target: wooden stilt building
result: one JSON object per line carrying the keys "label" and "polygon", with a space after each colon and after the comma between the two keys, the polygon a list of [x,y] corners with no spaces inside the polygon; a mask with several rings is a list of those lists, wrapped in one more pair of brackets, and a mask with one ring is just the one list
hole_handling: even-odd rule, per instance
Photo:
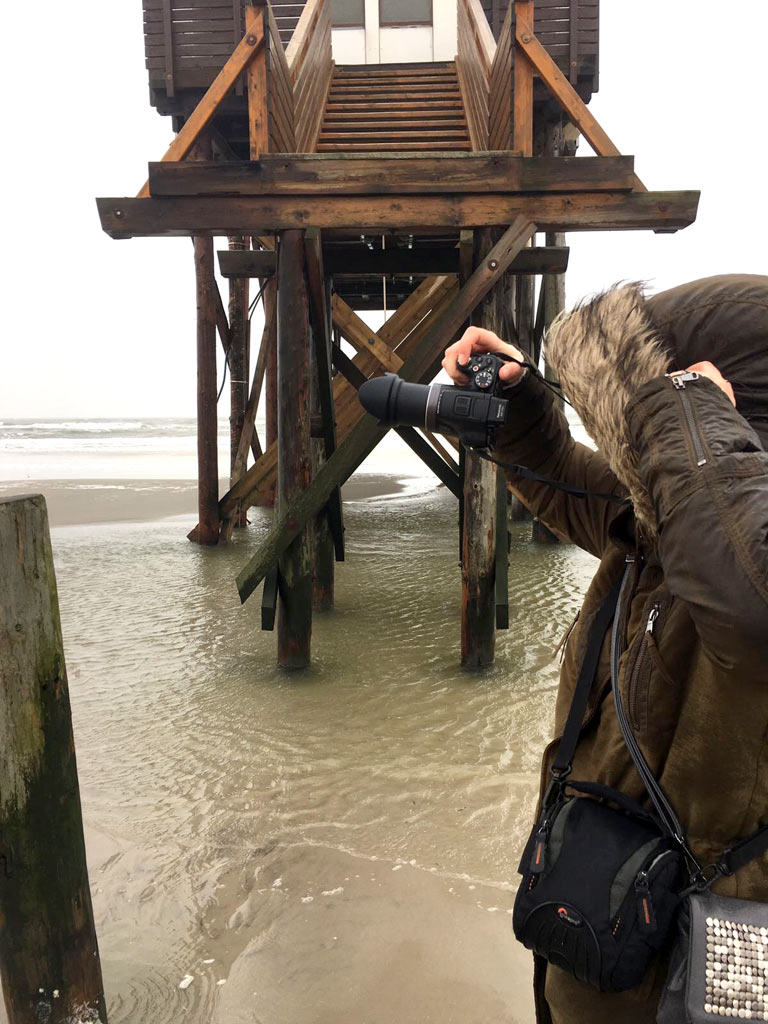
{"label": "wooden stilt building", "polygon": [[[325,608],[332,603],[333,559],[343,560],[345,544],[340,488],[386,433],[359,405],[355,392],[363,380],[389,370],[418,383],[433,379],[445,348],[472,321],[498,330],[537,356],[544,327],[564,301],[558,282],[567,265],[566,232],[638,229],[674,232],[695,220],[698,192],[649,192],[585,106],[598,84],[598,0],[308,0],[143,0],[151,101],[161,113],[172,116],[177,137],[136,198],[98,199],[103,229],[114,238],[187,235],[194,238],[198,315],[200,521],[190,538],[206,545],[226,541],[251,505],[278,502],[272,529],[237,581],[243,601],[264,581],[262,625],[272,629],[279,604],[279,662],[295,668],[309,663],[313,598]],[[507,490],[492,467],[414,429],[398,432],[461,502],[463,604],[462,659],[467,666],[484,666],[493,660],[495,630],[507,625]],[[216,334],[232,371],[231,489],[219,496],[216,457]],[[263,294],[266,326],[260,348],[251,352],[247,309],[255,288]],[[374,333],[357,314],[370,308],[392,311],[382,328]],[[231,289],[225,302],[214,279],[213,238],[220,238],[219,266]],[[267,397],[267,436],[258,439],[253,421],[262,391]],[[575,159],[573,142],[580,133],[597,155]],[[340,337],[357,350],[354,360],[343,354]],[[536,307],[535,275],[544,277]]]}

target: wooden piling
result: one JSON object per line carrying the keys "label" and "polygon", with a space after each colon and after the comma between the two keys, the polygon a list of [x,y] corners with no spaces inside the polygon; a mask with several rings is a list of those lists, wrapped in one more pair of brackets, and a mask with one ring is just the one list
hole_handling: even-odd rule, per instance
{"label": "wooden piling", "polygon": [[[212,546],[218,543],[220,526],[219,509],[217,394],[218,390],[216,357],[216,285],[214,271],[214,238],[197,236],[194,239],[194,258],[196,281],[197,323],[197,413],[199,526],[188,536],[200,544]],[[212,153],[210,139],[204,138],[197,145],[192,158],[199,160],[211,159]]]}
{"label": "wooden piling", "polygon": [[89,885],[68,689],[56,587],[45,500],[41,495],[0,500],[0,575],[4,595],[0,604],[0,920],[0,975],[9,1024],[59,1024],[83,1020],[107,1022],[105,1002]]}
{"label": "wooden piling", "polygon": [[[229,278],[229,314],[230,346],[228,354],[230,378],[230,438],[231,442],[230,487],[240,478],[238,452],[248,405],[249,379],[249,278]],[[228,239],[229,251],[243,252],[250,249],[250,238],[234,236]],[[234,525],[243,528],[247,523],[246,513],[242,511],[237,515]]]}
{"label": "wooden piling", "polygon": [[[311,477],[310,420],[310,341],[303,233],[299,229],[281,232],[278,253],[277,293],[278,464],[278,513],[284,513],[309,484]],[[281,581],[278,618],[278,664],[286,668],[305,668],[310,662],[313,586],[311,527],[305,527],[288,548],[280,560]]]}
{"label": "wooden piling", "polygon": [[[496,467],[472,451],[466,451],[463,467],[462,565],[462,595],[461,664],[469,669],[491,665],[494,661],[496,621],[495,593],[496,519],[497,485]],[[480,326],[497,333],[502,330],[504,311],[504,284],[502,280],[488,293],[475,314],[474,321]],[[494,233],[490,228],[476,231],[476,262],[480,263],[494,246]]]}

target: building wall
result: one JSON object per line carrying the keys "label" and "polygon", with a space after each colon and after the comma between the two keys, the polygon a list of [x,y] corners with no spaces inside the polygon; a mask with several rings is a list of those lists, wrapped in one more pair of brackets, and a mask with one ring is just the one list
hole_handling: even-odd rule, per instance
{"label": "building wall", "polygon": [[453,61],[457,52],[457,0],[433,0],[433,26],[393,27],[379,28],[379,0],[365,0],[366,28],[337,28],[333,30],[333,53],[336,64],[373,64]]}

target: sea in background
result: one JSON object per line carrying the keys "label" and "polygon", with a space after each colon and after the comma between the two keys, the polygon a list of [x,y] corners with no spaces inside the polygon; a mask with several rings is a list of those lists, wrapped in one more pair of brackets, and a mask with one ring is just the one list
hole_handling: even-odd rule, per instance
{"label": "sea in background", "polygon": [[[348,561],[337,568],[336,610],[314,618],[312,669],[296,675],[275,667],[275,636],[261,632],[258,594],[241,608],[233,580],[269,526],[271,512],[252,508],[249,526],[225,549],[203,549],[185,540],[196,519],[194,420],[116,420],[0,422],[0,494],[43,492],[49,502],[94,903],[111,1023],[140,1024],[531,1024],[530,957],[512,938],[511,917],[518,858],[533,816],[542,750],[550,733],[558,671],[554,650],[579,606],[596,562],[575,547],[532,545],[529,524],[512,525],[509,630],[498,634],[496,665],[480,674],[459,669],[460,588],[456,501],[392,434],[344,489]],[[227,423],[220,422],[221,466],[227,466]]]}

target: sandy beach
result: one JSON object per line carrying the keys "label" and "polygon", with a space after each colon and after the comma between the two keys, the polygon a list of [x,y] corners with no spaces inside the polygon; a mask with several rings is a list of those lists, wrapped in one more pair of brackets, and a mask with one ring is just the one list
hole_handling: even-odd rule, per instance
{"label": "sandy beach", "polygon": [[[53,480],[0,482],[0,497],[23,494],[42,493],[46,499],[51,527],[125,522],[147,522],[169,517],[195,514],[197,505],[197,483],[193,480],[165,480],[86,479],[82,480]],[[343,488],[344,501],[354,501],[402,493],[406,485],[395,477],[372,473],[354,475]],[[221,494],[226,492],[229,482],[221,480]]]}

